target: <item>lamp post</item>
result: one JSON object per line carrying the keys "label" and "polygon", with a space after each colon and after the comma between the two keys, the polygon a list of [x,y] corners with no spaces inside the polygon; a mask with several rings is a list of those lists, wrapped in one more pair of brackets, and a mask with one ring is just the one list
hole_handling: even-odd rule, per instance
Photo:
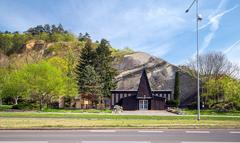
{"label": "lamp post", "polygon": [[193,0],[193,1],[189,7],[185,12],[188,13],[189,11],[192,7],[195,2],[196,6],[196,39],[197,55],[197,119],[199,122],[200,118],[200,88],[199,73],[199,43],[198,38],[199,40],[198,35],[199,35],[198,32],[199,32],[198,27],[199,21],[203,20],[202,19],[202,17],[203,16],[199,15],[198,8],[198,0]]}

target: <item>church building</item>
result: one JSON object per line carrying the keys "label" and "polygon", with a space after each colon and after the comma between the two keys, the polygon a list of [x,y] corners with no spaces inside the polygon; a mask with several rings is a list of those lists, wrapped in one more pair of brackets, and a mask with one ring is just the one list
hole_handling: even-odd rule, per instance
{"label": "church building", "polygon": [[170,90],[151,90],[147,75],[145,68],[144,68],[141,76],[139,85],[137,90],[112,90],[111,93],[111,103],[112,107],[115,105],[119,105],[123,107],[123,110],[162,110],[166,109],[166,101],[172,100],[171,99],[172,95],[172,91]]}

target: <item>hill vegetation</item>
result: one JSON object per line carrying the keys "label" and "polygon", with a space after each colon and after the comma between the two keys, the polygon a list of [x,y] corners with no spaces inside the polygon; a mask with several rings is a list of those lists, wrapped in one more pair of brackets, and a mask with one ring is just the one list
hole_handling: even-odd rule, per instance
{"label": "hill vegetation", "polygon": [[[78,37],[63,28],[61,24],[57,26],[45,24],[44,26],[40,25],[29,29],[23,33],[17,32],[12,33],[7,31],[0,33],[0,81],[0,95],[5,104],[15,104],[15,108],[21,107],[28,108],[34,108],[48,106],[57,107],[58,97],[65,97],[70,102],[65,105],[67,107],[71,107],[70,103],[73,98],[79,95],[79,93],[86,95],[86,99],[94,99],[95,104],[102,102],[103,98],[109,96],[109,92],[114,86],[114,76],[117,74],[115,69],[113,69],[111,65],[118,59],[124,55],[133,52],[129,48],[121,50],[113,48],[107,40],[103,39],[99,42],[92,42],[90,35],[88,33],[82,34],[80,33]],[[96,93],[91,94],[94,86],[98,86]],[[93,56],[90,60],[89,55],[88,50],[92,51]],[[84,83],[78,81],[82,79]],[[24,103],[24,107],[20,105]],[[29,107],[25,107],[25,105],[29,105]],[[86,83],[90,81],[93,83]]]}

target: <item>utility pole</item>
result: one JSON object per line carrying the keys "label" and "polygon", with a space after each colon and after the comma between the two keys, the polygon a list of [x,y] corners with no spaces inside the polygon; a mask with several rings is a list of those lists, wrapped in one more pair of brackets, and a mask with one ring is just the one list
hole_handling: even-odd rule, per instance
{"label": "utility pole", "polygon": [[196,40],[197,56],[196,54],[197,58],[197,120],[200,121],[200,84],[199,77],[200,79],[199,74],[199,36],[198,32],[199,34],[199,28],[198,30],[199,25],[199,21],[203,20],[202,19],[202,17],[203,16],[199,15],[198,6],[198,0],[193,0],[193,1],[189,7],[185,12],[188,13],[189,11],[192,7],[195,2],[196,6]]}

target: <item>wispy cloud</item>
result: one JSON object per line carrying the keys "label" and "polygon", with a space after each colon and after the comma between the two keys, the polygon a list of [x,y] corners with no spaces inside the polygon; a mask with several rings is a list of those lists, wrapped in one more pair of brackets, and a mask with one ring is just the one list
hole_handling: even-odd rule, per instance
{"label": "wispy cloud", "polygon": [[205,24],[199,27],[199,30],[201,30],[207,27],[207,26],[211,26],[211,30],[217,30],[219,27],[219,22],[221,18],[221,17],[230,12],[239,7],[239,5],[235,5],[235,6],[231,8],[220,13],[213,16],[211,15],[208,17],[209,21]]}
{"label": "wispy cloud", "polygon": [[[237,41],[233,44],[224,50],[223,53],[228,54],[230,52],[235,49],[240,48],[240,40]],[[239,57],[239,59],[240,59],[240,58]]]}
{"label": "wispy cloud", "polygon": [[228,47],[223,50],[223,51],[227,56],[230,61],[236,64],[240,65],[240,55],[239,57],[240,49],[240,39],[238,40]]}
{"label": "wispy cloud", "polygon": [[[206,50],[209,46],[214,38],[216,32],[218,31],[221,19],[224,15],[230,12],[239,7],[239,5],[235,5],[235,6],[229,9],[225,10],[224,11],[219,13],[220,12],[216,12],[218,11],[224,6],[223,2],[225,1],[222,1],[218,6],[218,8],[212,13],[215,13],[215,15],[211,14],[208,18],[208,22],[204,25],[200,27],[199,26],[199,30],[203,29],[209,26],[210,26],[209,28],[209,32],[204,38],[201,46],[199,52],[200,54],[204,52],[204,50]],[[195,58],[196,54],[195,52],[192,56],[192,58]]]}

